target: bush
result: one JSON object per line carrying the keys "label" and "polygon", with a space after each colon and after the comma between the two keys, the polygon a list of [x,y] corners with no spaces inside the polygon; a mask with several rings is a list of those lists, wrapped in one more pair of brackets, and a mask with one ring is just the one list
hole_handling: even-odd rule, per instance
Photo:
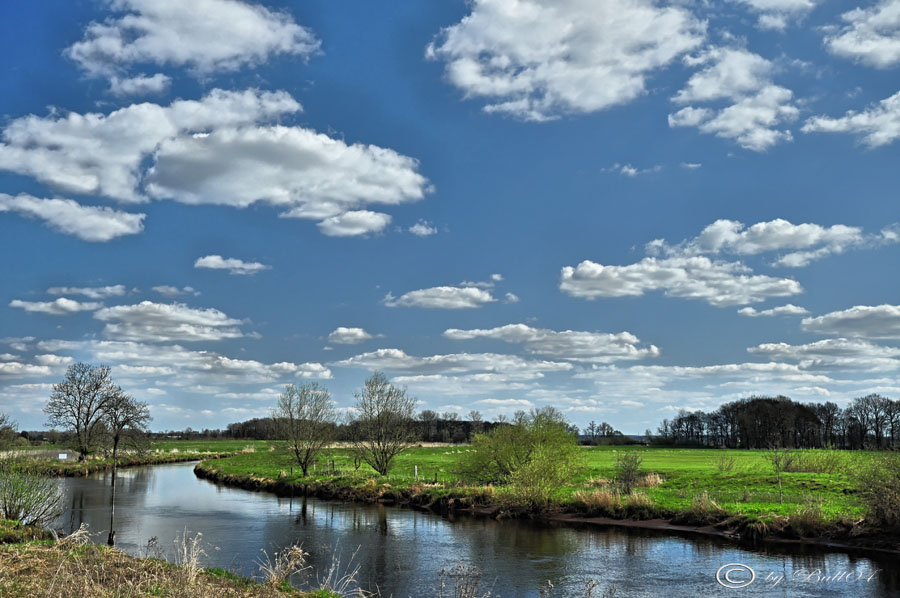
{"label": "bush", "polygon": [[629,494],[639,481],[639,472],[643,459],[637,452],[625,452],[617,454],[615,468],[615,480],[621,490],[625,494]]}
{"label": "bush", "polygon": [[893,454],[886,454],[874,457],[869,467],[861,467],[858,476],[858,483],[861,495],[867,506],[867,521],[880,528],[889,530],[900,531],[900,456]]}
{"label": "bush", "polygon": [[735,458],[730,455],[720,455],[716,463],[716,468],[720,471],[733,471],[735,466]]}
{"label": "bush", "polygon": [[62,503],[62,494],[57,480],[42,475],[25,460],[2,456],[0,460],[0,518],[21,522],[25,525],[46,525],[61,515]]}
{"label": "bush", "polygon": [[514,424],[499,426],[487,434],[479,434],[474,437],[471,450],[462,454],[457,464],[457,471],[465,480],[483,485],[493,483],[510,485],[508,495],[517,505],[535,509],[543,508],[549,505],[558,489],[569,484],[581,466],[582,454],[575,435],[569,430],[563,415],[551,407],[518,415]]}
{"label": "bush", "polygon": [[568,483],[576,472],[578,451],[577,445],[572,444],[572,450],[567,451],[565,447],[548,446],[541,444],[534,449],[529,460],[517,468],[510,477],[511,492],[518,505],[534,509],[538,509],[548,506],[557,490]]}
{"label": "bush", "polygon": [[816,473],[840,473],[846,470],[847,461],[844,455],[835,450],[826,450],[824,451],[807,451],[794,453],[792,459],[785,466],[784,471],[791,472]]}

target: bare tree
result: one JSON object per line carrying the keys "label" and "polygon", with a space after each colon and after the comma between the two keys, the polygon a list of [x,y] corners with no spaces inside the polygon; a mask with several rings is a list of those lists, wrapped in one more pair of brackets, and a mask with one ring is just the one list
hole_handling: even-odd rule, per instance
{"label": "bare tree", "polygon": [[334,404],[327,389],[315,383],[307,383],[299,386],[287,385],[279,398],[277,407],[273,413],[273,417],[279,423],[283,435],[305,477],[318,454],[330,441],[336,418]]}
{"label": "bare tree", "polygon": [[120,443],[128,433],[145,433],[147,429],[147,424],[152,421],[147,404],[136,400],[119,389],[116,393],[110,397],[103,409],[103,422],[112,445],[112,451],[114,470],[117,466],[117,451]]}
{"label": "bare tree", "polygon": [[94,366],[84,363],[75,363],[68,368],[64,381],[53,386],[49,402],[43,411],[48,414],[48,425],[52,427],[61,427],[73,430],[73,448],[79,452],[79,460],[83,461],[97,443],[104,429],[104,409],[112,398],[121,393],[121,389],[111,381],[109,366]]}
{"label": "bare tree", "polygon": [[415,410],[415,400],[408,397],[405,390],[389,384],[385,376],[381,372],[376,372],[365,381],[361,392],[355,395],[357,402],[355,406],[356,412],[351,417],[351,427],[355,432],[352,442],[355,453],[381,475],[385,475],[389,471],[393,457],[411,446],[414,439],[413,419]]}
{"label": "bare tree", "polygon": [[484,425],[482,414],[476,410],[470,410],[468,416],[470,423],[470,433],[467,439],[470,442],[473,435],[483,433]]}

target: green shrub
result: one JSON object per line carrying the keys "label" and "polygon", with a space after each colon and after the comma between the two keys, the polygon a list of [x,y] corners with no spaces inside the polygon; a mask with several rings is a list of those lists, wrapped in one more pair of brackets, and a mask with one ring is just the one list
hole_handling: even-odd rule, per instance
{"label": "green shrub", "polygon": [[895,531],[900,530],[900,455],[894,454],[886,454],[873,457],[869,467],[862,467],[857,475],[860,493],[867,506],[867,513],[866,520],[877,527]]}
{"label": "green shrub", "polygon": [[544,408],[527,414],[521,413],[512,425],[499,426],[487,434],[476,435],[469,451],[461,454],[455,470],[466,480],[482,485],[494,483],[509,485],[506,496],[520,506],[535,509],[546,508],[551,502],[558,489],[568,484],[582,466],[583,456],[575,435],[570,431],[562,414],[554,408]]}
{"label": "green shrub", "polygon": [[625,494],[629,494],[639,481],[639,474],[641,465],[643,461],[642,457],[636,452],[624,452],[616,455],[615,472],[615,480],[621,491]]}
{"label": "green shrub", "polygon": [[806,451],[793,453],[790,460],[785,465],[784,471],[789,472],[814,473],[841,473],[846,470],[847,460],[844,455],[837,451],[833,450],[826,450],[822,451]]}
{"label": "green shrub", "polygon": [[8,457],[0,457],[0,518],[21,522],[25,525],[41,526],[51,522],[61,514],[62,494],[57,480],[41,475],[27,460]]}
{"label": "green shrub", "polygon": [[722,471],[733,471],[735,466],[735,460],[734,456],[729,455],[725,454],[726,455],[720,455],[716,462],[716,466],[717,470]]}

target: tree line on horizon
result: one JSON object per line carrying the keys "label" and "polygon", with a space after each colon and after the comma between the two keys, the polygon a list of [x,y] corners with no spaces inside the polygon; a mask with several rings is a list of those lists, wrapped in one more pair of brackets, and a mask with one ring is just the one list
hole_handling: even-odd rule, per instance
{"label": "tree line on horizon", "polygon": [[773,447],[798,448],[875,449],[895,449],[900,447],[900,400],[893,400],[878,394],[871,394],[855,399],[844,409],[833,402],[817,403],[801,403],[784,396],[768,397],[755,396],[726,403],[709,412],[680,410],[674,418],[663,420],[652,439],[654,443],[681,446],[719,448],[765,449]]}

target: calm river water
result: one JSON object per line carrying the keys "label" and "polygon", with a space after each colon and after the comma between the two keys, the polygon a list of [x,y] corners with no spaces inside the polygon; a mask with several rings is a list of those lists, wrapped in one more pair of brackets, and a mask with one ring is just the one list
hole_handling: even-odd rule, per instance
{"label": "calm river water", "polygon": [[[483,570],[481,589],[501,598],[536,597],[549,580],[555,586],[550,596],[580,596],[585,579],[597,579],[616,588],[616,598],[651,596],[807,596],[900,597],[900,560],[895,557],[876,558],[815,551],[748,551],[720,541],[703,538],[671,536],[657,532],[603,528],[551,526],[467,517],[449,519],[408,509],[317,500],[281,499],[272,495],[222,487],[194,476],[191,463],[124,469],[117,477],[115,519],[117,548],[142,557],[152,536],[170,559],[174,553],[174,540],[185,532],[202,534],[204,565],[256,576],[263,550],[272,551],[295,542],[311,553],[311,563],[321,576],[336,554],[345,570],[353,552],[359,549],[352,566],[359,565],[360,586],[396,598],[437,596],[438,572],[461,562]],[[67,510],[56,526],[67,531],[87,522],[97,542],[106,542],[110,521],[110,473],[91,477],[65,479]],[[753,569],[755,581],[742,589],[728,589],[716,581],[716,570],[733,562]],[[740,586],[751,578],[745,568],[728,576]]]}

